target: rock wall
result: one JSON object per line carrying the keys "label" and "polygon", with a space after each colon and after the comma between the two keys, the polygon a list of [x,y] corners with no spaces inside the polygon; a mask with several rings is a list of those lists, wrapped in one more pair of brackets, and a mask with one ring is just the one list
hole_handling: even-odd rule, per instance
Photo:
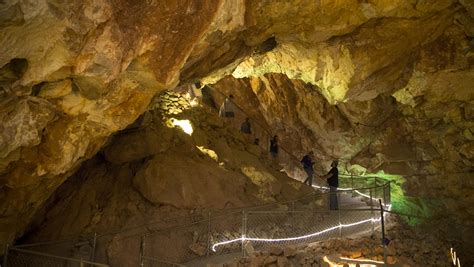
{"label": "rock wall", "polygon": [[[251,78],[250,86],[257,96],[254,103],[262,103],[261,117],[283,134],[302,137],[303,142],[294,146],[301,151],[310,148],[313,143],[322,151],[321,159],[331,156],[354,158],[365,166],[396,165],[398,156],[414,155],[406,150],[387,158],[382,144],[391,143],[399,150],[416,148],[416,165],[409,168],[429,174],[472,170],[472,69],[473,5],[468,1],[441,0],[436,2],[378,1],[218,1],[199,2],[188,0],[139,2],[124,0],[66,2],[50,0],[20,1],[13,0],[0,3],[0,197],[0,244],[10,242],[23,233],[36,210],[84,161],[97,153],[111,134],[124,128],[139,117],[157,92],[199,79],[210,82],[219,80],[227,74],[242,77],[256,76],[271,72],[282,73],[291,78],[304,81],[290,81],[270,75],[260,79]],[[379,122],[378,126],[392,125],[383,134],[388,141],[379,141],[381,137],[357,138],[373,132],[370,127],[363,127],[362,120]],[[275,118],[272,113],[285,114],[291,128]],[[421,167],[417,156],[436,157]],[[425,178],[417,178],[421,181],[410,191],[417,195]],[[463,192],[450,187],[448,195],[459,196]],[[470,175],[464,181],[460,188],[471,188]],[[287,84],[296,91],[274,89]],[[397,113],[395,120],[386,109],[387,105]],[[397,147],[408,139],[409,147]],[[285,105],[268,105],[281,100]],[[329,104],[344,103],[333,109]],[[395,93],[396,103],[388,96]],[[454,175],[454,185],[460,178]]]}
{"label": "rock wall", "polygon": [[[81,168],[56,190],[43,207],[36,212],[28,234],[23,237],[23,242],[35,242],[47,240],[62,240],[80,236],[91,236],[95,232],[99,234],[96,261],[109,263],[113,266],[132,266],[136,264],[140,244],[137,240],[151,229],[161,229],[187,223],[191,216],[208,216],[210,211],[215,217],[224,209],[241,208],[297,198],[312,193],[310,188],[289,178],[272,167],[266,159],[260,157],[260,148],[248,143],[242,135],[225,125],[217,115],[200,108],[188,109],[182,106],[184,113],[170,114],[175,108],[168,105],[147,112],[129,128],[114,135],[109,142],[96,156],[82,164]],[[65,242],[56,247],[40,246],[38,250],[66,256],[77,253],[75,244]],[[179,128],[169,124],[171,117],[178,119],[188,119],[193,127],[193,135],[189,136]],[[178,231],[171,241],[191,245],[188,235]],[[161,248],[152,255],[157,256],[164,252],[173,254]],[[163,240],[156,238],[157,243]],[[154,240],[152,235],[149,240]]]}
{"label": "rock wall", "polygon": [[2,202],[0,209],[1,218],[0,243],[11,242],[25,229],[33,214],[60,184],[85,160],[93,156],[104,143],[109,135],[125,127],[134,121],[144,112],[152,97],[159,91],[176,85],[182,68],[192,55],[195,61],[210,48],[197,45],[205,42],[206,34],[210,34],[219,27],[224,27],[219,21],[235,9],[229,10],[222,0],[202,3],[190,1],[144,2],[108,1],[65,2],[59,1],[9,1],[0,4],[1,21],[0,26],[0,94],[1,100],[0,149],[0,178]]}

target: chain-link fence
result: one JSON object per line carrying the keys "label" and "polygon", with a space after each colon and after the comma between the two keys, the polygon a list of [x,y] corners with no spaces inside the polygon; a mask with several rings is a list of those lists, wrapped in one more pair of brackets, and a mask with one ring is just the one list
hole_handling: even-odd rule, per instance
{"label": "chain-link fence", "polygon": [[300,199],[245,209],[227,214],[214,216],[209,215],[202,220],[186,225],[171,228],[144,235],[143,256],[143,266],[178,266],[205,256],[215,256],[224,254],[239,253],[244,256],[256,250],[263,250],[273,246],[284,247],[290,245],[297,245],[343,237],[373,234],[380,228],[381,222],[380,207],[378,203],[378,198],[382,200],[383,207],[389,205],[390,183],[386,183],[381,185],[354,190],[344,190],[337,193],[339,209],[331,211],[327,210],[329,199],[329,193],[315,194]]}
{"label": "chain-link fence", "polygon": [[248,212],[245,216],[245,243],[244,252],[250,252],[254,250],[265,250],[274,247],[282,247],[293,246],[331,239],[350,236],[357,234],[375,233],[373,232],[380,224],[380,213],[377,217],[372,210],[359,210],[347,211],[337,210],[339,211],[320,212],[310,211],[290,211],[280,212],[276,211],[258,212]]}
{"label": "chain-link fence", "polygon": [[102,262],[117,266],[177,266],[208,257],[213,257],[230,254],[244,255],[256,250],[262,250],[272,246],[280,246],[295,245],[376,232],[380,225],[380,210],[378,199],[382,200],[383,207],[387,209],[390,204],[390,183],[375,177],[342,176],[340,180],[340,189],[337,193],[339,211],[328,211],[330,192],[316,193],[294,200],[238,209],[214,212],[207,211],[189,216],[172,218],[111,233],[55,242],[29,244],[10,248],[5,256],[7,266],[107,266],[96,262]]}

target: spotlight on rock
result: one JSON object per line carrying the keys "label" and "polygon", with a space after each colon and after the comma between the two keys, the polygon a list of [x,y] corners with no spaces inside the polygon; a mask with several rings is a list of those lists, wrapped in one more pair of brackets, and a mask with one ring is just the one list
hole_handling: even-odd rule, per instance
{"label": "spotlight on rock", "polygon": [[176,126],[181,128],[186,134],[191,135],[193,132],[193,128],[189,120],[180,120],[173,118],[171,118],[170,121],[173,126]]}

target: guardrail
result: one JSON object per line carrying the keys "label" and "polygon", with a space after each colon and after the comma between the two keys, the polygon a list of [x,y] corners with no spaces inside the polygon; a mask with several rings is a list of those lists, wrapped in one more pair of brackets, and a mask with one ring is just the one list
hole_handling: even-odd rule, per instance
{"label": "guardrail", "polygon": [[51,254],[34,251],[16,247],[10,247],[7,251],[4,256],[4,262],[3,266],[8,267],[33,267],[31,266],[40,267],[61,267],[66,266],[75,267],[73,266],[82,267],[91,266],[103,267],[107,267],[110,265],[95,262],[87,260],[81,258],[79,259],[67,257],[59,256]]}
{"label": "guardrail", "polygon": [[[382,215],[378,206],[378,201],[381,200],[383,207],[390,207],[390,181],[378,186],[355,189],[345,189],[338,192],[339,205],[340,209],[336,211],[326,211],[329,193],[321,193],[290,201],[275,203],[270,205],[245,209],[227,214],[216,216],[209,215],[191,223],[157,231],[142,236],[141,259],[151,258],[179,266],[200,259],[198,258],[234,253],[244,256],[253,251],[275,246],[281,247],[308,243],[349,236],[356,234],[374,234],[376,230],[382,227]],[[366,202],[357,206],[353,206],[357,201]],[[154,266],[142,261],[144,266]]]}
{"label": "guardrail", "polygon": [[[390,183],[376,177],[365,177],[340,175],[339,211],[327,211],[330,192],[316,192],[297,199],[229,210],[214,211],[182,217],[166,219],[103,234],[66,240],[19,245],[8,249],[4,257],[5,261],[4,266],[82,266],[101,266],[108,266],[102,262],[112,263],[106,251],[111,244],[120,244],[118,250],[137,257],[129,264],[143,266],[180,266],[194,260],[205,260],[213,256],[231,253],[243,254],[270,246],[281,246],[326,240],[332,238],[347,236],[353,232],[362,233],[374,233],[380,226],[377,201],[382,198],[385,209],[390,207]],[[357,189],[347,188],[350,186],[361,187]]]}

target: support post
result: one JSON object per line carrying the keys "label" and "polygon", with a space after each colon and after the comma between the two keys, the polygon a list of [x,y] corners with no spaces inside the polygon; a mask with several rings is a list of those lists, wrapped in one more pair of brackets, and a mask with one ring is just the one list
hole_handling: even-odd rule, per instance
{"label": "support post", "polygon": [[144,259],[145,243],[145,236],[142,236],[141,238],[140,249],[140,253],[139,266],[142,267],[144,266]]}
{"label": "support post", "polygon": [[96,246],[97,242],[97,234],[95,231],[94,234],[92,248],[92,253],[90,259],[90,261],[93,261],[94,263],[95,259]]}
{"label": "support post", "polygon": [[[370,201],[370,205],[371,215],[372,219],[374,218],[373,199],[373,195],[372,190],[374,189],[370,188],[369,191],[370,200],[368,201]],[[374,235],[375,231],[375,222],[372,220],[372,235]]]}
{"label": "support post", "polygon": [[355,196],[354,185],[354,180],[352,172],[350,176],[351,182],[351,188],[352,190],[351,191],[353,199]]}
{"label": "support post", "polygon": [[211,238],[211,211],[209,211],[208,214],[208,221],[207,238],[207,243],[206,256],[208,257],[210,254]]}
{"label": "support post", "polygon": [[3,262],[3,267],[6,267],[8,262],[9,246],[9,245],[8,243],[5,247]]}
{"label": "support post", "polygon": [[245,242],[247,227],[247,215],[246,211],[242,211],[242,240],[241,245],[242,253],[242,257],[245,257]]}
{"label": "support post", "polygon": [[384,264],[387,264],[387,257],[386,242],[384,224],[384,211],[381,199],[379,199],[380,210],[381,216],[381,224],[382,240],[383,252]]}
{"label": "support post", "polygon": [[80,267],[84,267],[84,265],[82,257],[80,259],[79,265]]}

